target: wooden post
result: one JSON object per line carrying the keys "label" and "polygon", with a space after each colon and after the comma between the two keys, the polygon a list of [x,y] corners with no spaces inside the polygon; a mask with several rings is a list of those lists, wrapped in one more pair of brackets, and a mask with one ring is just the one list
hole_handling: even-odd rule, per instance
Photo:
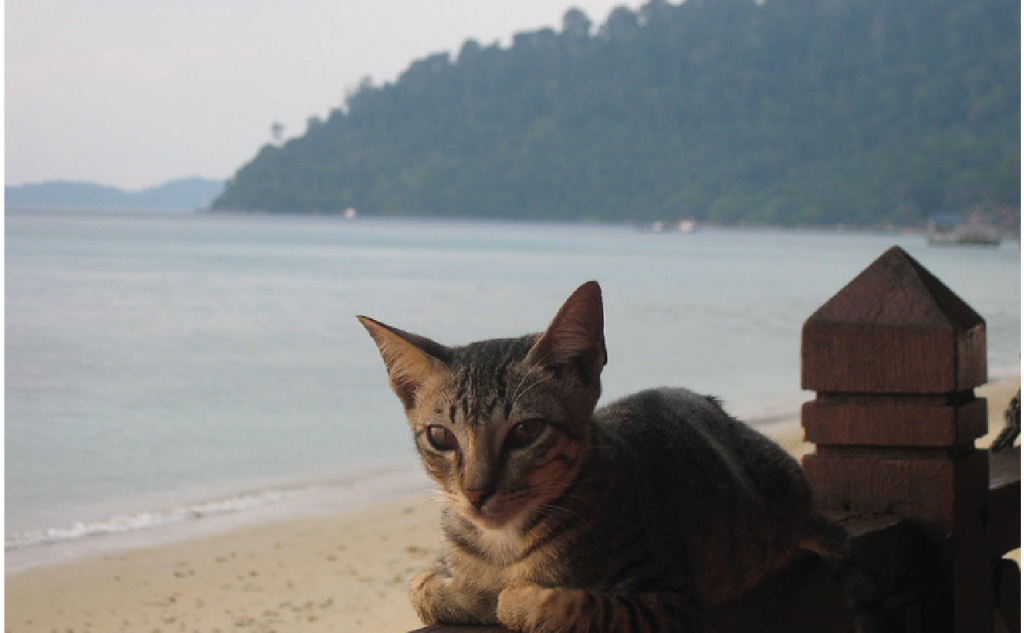
{"label": "wooden post", "polygon": [[899,247],[890,249],[817,311],[804,323],[802,345],[802,387],[818,392],[815,400],[804,405],[802,416],[807,439],[817,445],[816,452],[803,460],[820,510],[895,514],[914,522],[923,532],[935,577],[922,604],[923,630],[974,633],[992,631],[992,589],[985,519],[988,490],[988,454],[974,448],[974,440],[987,432],[986,401],[975,397],[973,389],[987,381],[985,320]]}

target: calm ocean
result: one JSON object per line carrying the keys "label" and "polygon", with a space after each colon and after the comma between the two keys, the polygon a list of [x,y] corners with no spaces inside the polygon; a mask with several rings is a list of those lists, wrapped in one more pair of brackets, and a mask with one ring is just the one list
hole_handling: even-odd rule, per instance
{"label": "calm ocean", "polygon": [[930,248],[921,236],[773,231],[704,230],[691,234],[651,234],[627,226],[493,223],[235,215],[6,211],[6,546],[18,550],[234,512],[327,487],[359,487],[368,475],[416,465],[399,403],[389,392],[376,348],[353,316],[360,313],[451,344],[541,330],[578,283],[597,278],[604,288],[610,361],[605,374],[605,400],[649,386],[682,385],[723,398],[729,411],[756,423],[796,416],[799,404],[811,396],[799,389],[799,334],[803,320],[892,244],[900,244],[984,316],[988,323],[990,374],[995,377],[1019,374],[1021,264],[1019,244],[990,248]]}

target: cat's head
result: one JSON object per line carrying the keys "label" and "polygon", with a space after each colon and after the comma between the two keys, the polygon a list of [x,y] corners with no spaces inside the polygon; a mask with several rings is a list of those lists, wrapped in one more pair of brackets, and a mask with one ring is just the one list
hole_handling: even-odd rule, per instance
{"label": "cat's head", "polygon": [[591,416],[600,394],[600,375],[607,358],[604,341],[601,291],[597,282],[587,282],[569,297],[544,333],[513,339],[490,340],[452,348],[364,317],[358,318],[376,342],[387,369],[391,387],[402,403],[426,470],[445,492],[453,509],[483,527],[498,528],[526,520],[536,508],[555,499],[571,484],[587,454]]}

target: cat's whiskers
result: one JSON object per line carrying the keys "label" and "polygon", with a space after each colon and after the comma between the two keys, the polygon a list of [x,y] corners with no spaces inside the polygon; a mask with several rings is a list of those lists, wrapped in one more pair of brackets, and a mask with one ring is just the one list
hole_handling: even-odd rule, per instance
{"label": "cat's whiskers", "polygon": [[429,490],[427,494],[417,499],[417,502],[422,504],[431,503],[439,503],[443,504],[448,502],[449,499],[447,493],[436,487]]}
{"label": "cat's whiskers", "polygon": [[512,395],[510,398],[510,401],[515,401],[518,396],[519,391],[527,379],[532,375],[534,371],[540,368],[540,364],[534,364],[528,368],[526,372],[523,374]]}
{"label": "cat's whiskers", "polygon": [[592,529],[592,523],[584,514],[560,505],[546,504],[540,507],[552,517],[572,519],[578,521],[585,529]]}
{"label": "cat's whiskers", "polygon": [[[527,370],[519,382],[513,394],[508,400],[513,407],[517,404],[520,397],[524,396],[535,387],[542,382],[544,378],[543,371],[544,366],[539,363],[535,363]],[[523,386],[535,371],[542,371],[531,384],[524,389]]]}

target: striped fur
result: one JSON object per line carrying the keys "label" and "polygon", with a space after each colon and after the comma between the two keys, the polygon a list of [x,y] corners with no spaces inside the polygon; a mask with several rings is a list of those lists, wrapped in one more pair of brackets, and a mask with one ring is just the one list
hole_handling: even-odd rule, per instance
{"label": "striped fur", "polygon": [[699,631],[702,611],[742,594],[801,550],[835,542],[834,534],[812,513],[810,490],[797,463],[768,439],[727,415],[716,401],[678,388],[637,393],[595,411],[600,391],[600,372],[606,360],[600,288],[590,281],[572,295],[543,334],[450,348],[363,317],[359,318],[380,348],[392,386],[402,401],[426,470],[444,493],[447,503],[442,515],[445,549],[436,565],[418,576],[411,585],[412,603],[425,623],[498,623],[529,633]]}

